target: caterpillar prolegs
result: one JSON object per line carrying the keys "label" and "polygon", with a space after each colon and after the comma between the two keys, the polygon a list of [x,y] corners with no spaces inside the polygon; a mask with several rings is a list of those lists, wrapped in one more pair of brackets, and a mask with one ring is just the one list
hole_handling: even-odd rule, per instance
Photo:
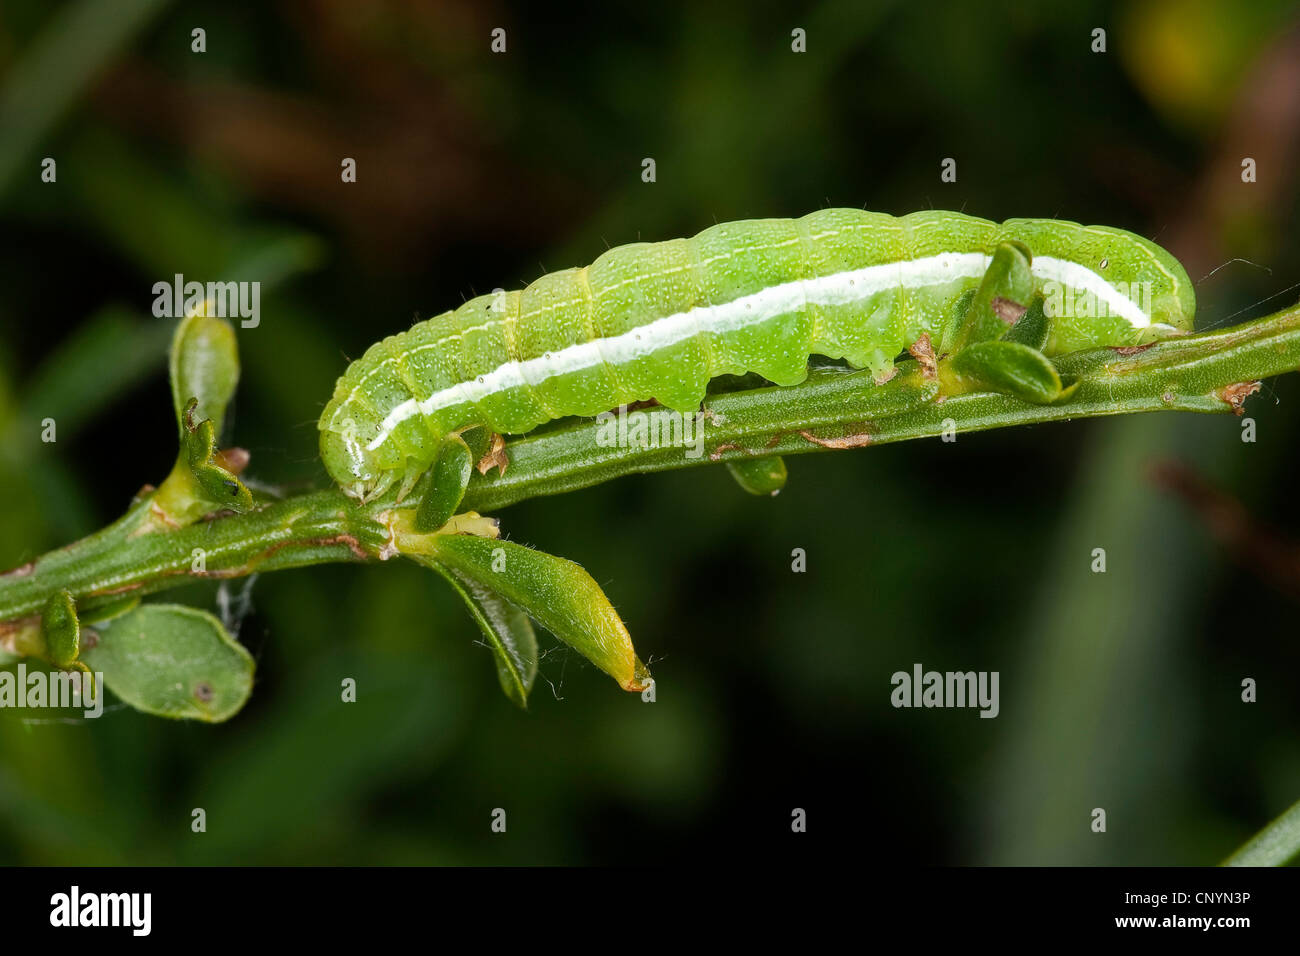
{"label": "caterpillar prolegs", "polygon": [[[346,369],[320,419],[322,458],[331,476],[352,496],[371,500],[398,482],[403,496],[464,430],[482,425],[502,434],[520,434],[561,416],[589,415],[652,398],[676,412],[697,410],[712,377],[753,372],[782,387],[805,378],[810,354],[824,355],[884,377],[899,354],[927,332],[941,354],[952,346],[973,296],[1007,249],[1021,250],[1023,279],[1043,301],[1048,326],[1042,352],[1051,355],[1095,346],[1132,346],[1192,328],[1194,290],[1181,264],[1154,243],[1124,230],[1055,220],[1015,219],[999,224],[953,212],[927,211],[897,217],[852,209],[826,209],[798,219],[747,220],[715,225],[689,239],[624,245],[607,251],[588,266],[546,274],[521,290],[482,296],[377,343]],[[462,453],[453,448],[447,474],[466,475]]]}

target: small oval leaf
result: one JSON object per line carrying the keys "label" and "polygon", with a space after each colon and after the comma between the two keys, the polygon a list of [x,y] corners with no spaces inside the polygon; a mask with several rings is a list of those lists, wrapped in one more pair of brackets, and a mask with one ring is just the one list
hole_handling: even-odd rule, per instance
{"label": "small oval leaf", "polygon": [[188,413],[189,420],[194,423],[207,419],[213,422],[215,434],[220,435],[226,409],[236,387],[240,372],[236,334],[231,324],[224,319],[195,313],[180,320],[173,338],[169,358],[169,369],[173,402],[180,433],[183,438],[186,430],[187,406],[191,399],[197,399],[197,407]]}
{"label": "small oval leaf", "polygon": [[1066,394],[1057,370],[1041,352],[1019,343],[1000,341],[975,343],[952,357],[950,367],[965,384],[974,389],[1001,392],[1034,404],[1047,404],[1058,400]]}
{"label": "small oval leaf", "polygon": [[415,530],[425,532],[435,531],[442,527],[455,513],[463,498],[473,470],[475,459],[469,447],[459,436],[451,436],[442,442],[438,457],[424,484],[424,493],[417,510],[414,525]]}
{"label": "small oval leaf", "polygon": [[109,622],[83,642],[81,658],[93,672],[101,672],[109,689],[135,709],[158,716],[216,722],[229,718],[241,708],[251,693],[255,662],[245,648],[233,639],[213,614],[180,605],[145,604]]}

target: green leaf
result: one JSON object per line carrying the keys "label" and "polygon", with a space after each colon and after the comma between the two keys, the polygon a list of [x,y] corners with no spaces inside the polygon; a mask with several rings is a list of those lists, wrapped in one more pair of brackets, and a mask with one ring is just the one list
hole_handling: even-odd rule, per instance
{"label": "green leaf", "polygon": [[113,620],[84,641],[80,659],[93,671],[101,673],[109,689],[135,709],[159,716],[215,722],[226,720],[242,707],[252,691],[254,660],[211,613],[179,605],[145,604]]}
{"label": "green leaf", "polygon": [[972,344],[1001,338],[1012,324],[1024,315],[1033,298],[1035,286],[1034,278],[1030,269],[1031,257],[1029,250],[1023,243],[1012,241],[999,244],[962,320],[953,324],[939,349],[940,354],[958,353]]}
{"label": "green leaf", "polygon": [[788,471],[782,456],[769,456],[760,458],[731,460],[726,463],[730,473],[739,486],[749,494],[775,496],[786,484]]}
{"label": "green leaf", "polygon": [[486,638],[495,657],[499,681],[505,695],[520,708],[525,708],[537,673],[539,655],[536,636],[528,616],[500,596],[461,572],[440,565],[435,561],[417,558],[419,562],[438,571],[462,597]]}
{"label": "green leaf", "polygon": [[182,437],[199,422],[211,419],[215,435],[220,435],[226,409],[238,382],[240,369],[236,336],[233,326],[224,319],[197,314],[179,320],[171,345],[169,363],[172,396],[179,432]]}
{"label": "green leaf", "polygon": [[1026,312],[1002,337],[1002,341],[1017,343],[1039,351],[1045,347],[1050,333],[1050,324],[1045,314],[1043,298],[1036,295]]}
{"label": "green leaf", "polygon": [[989,341],[971,345],[956,354],[948,363],[951,371],[957,375],[967,390],[1000,392],[1033,404],[1050,404],[1072,393],[1074,385],[1066,389],[1054,365],[1040,351],[1018,343],[1002,341]]}
{"label": "green leaf", "polygon": [[247,460],[247,453],[240,451],[243,461],[232,472],[216,443],[221,421],[239,376],[238,355],[233,328],[226,321],[193,314],[180,322],[174,335],[170,359],[172,395],[180,433],[180,450],[172,471],[153,495],[155,513],[148,530],[158,531],[190,524],[212,511],[227,510],[244,513],[253,509],[252,494],[236,475]]}
{"label": "green leaf", "polygon": [[210,420],[204,420],[191,432],[187,432],[183,439],[183,451],[194,479],[202,493],[201,498],[204,505],[225,508],[241,513],[252,509],[253,504],[251,492],[234,474],[216,463],[218,452],[215,440],[215,424]]}
{"label": "green leaf", "polygon": [[1223,862],[1227,866],[1283,866],[1295,861],[1300,855],[1300,802],[1297,802]]}
{"label": "green leaf", "polygon": [[469,535],[440,535],[432,541],[432,558],[515,605],[614,679],[627,691],[642,691],[648,686],[649,672],[636,656],[628,631],[598,584],[576,563],[503,540]]}
{"label": "green leaf", "polygon": [[466,443],[475,462],[481,460],[491,449],[493,433],[489,427],[476,427],[463,432],[461,437]]}
{"label": "green leaf", "polygon": [[239,379],[239,357],[234,329],[226,320],[194,313],[179,321],[172,343],[169,361],[172,396],[182,446],[173,470],[152,496],[156,514],[147,530],[158,531],[189,524],[212,511],[226,509],[241,513],[253,509],[252,494],[236,475],[243,463],[231,470],[216,444],[227,407]]}
{"label": "green leaf", "polygon": [[438,457],[425,482],[425,491],[418,507],[414,524],[416,531],[434,531],[443,526],[455,513],[463,498],[473,470],[474,458],[470,449],[459,436],[450,436],[442,442]]}

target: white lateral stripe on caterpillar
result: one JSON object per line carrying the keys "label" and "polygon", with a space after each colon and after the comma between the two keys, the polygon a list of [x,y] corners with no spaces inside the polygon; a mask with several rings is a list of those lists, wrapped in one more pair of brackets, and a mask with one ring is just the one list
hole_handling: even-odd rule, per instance
{"label": "white lateral stripe on caterpillar", "polygon": [[[665,276],[700,268],[734,257],[737,253],[754,251],[759,248],[771,249],[795,244],[803,240],[799,237],[782,242],[763,246],[741,246],[689,264],[671,267],[661,271],[656,275]],[[414,348],[413,353],[439,348],[448,342],[459,339],[467,333],[499,326],[504,322],[504,318],[498,317],[476,325],[465,327],[452,334]],[[390,356],[383,358],[364,374],[348,395],[348,402],[362,390],[368,380],[396,359]],[[586,301],[585,297],[573,300],[548,302],[528,314],[528,319],[534,320],[543,313],[580,304]],[[626,285],[642,281],[643,276],[633,275],[601,290],[602,295]],[[840,234],[843,230],[829,230],[807,237],[814,241]],[[340,403],[331,420],[331,425],[337,420],[346,403]],[[856,231],[865,228],[865,226],[849,226],[849,230]]]}
{"label": "white lateral stripe on caterpillar", "polygon": [[[977,253],[942,253],[918,259],[879,264],[811,279],[801,279],[775,285],[721,304],[702,306],[667,316],[615,336],[570,346],[531,360],[506,362],[487,374],[445,388],[421,401],[411,398],[395,406],[384,419],[376,436],[366,447],[373,451],[385,442],[397,426],[415,414],[428,415],[437,409],[473,402],[500,391],[540,383],[552,377],[598,366],[604,361],[615,362],[630,361],[691,338],[702,328],[710,332],[725,333],[799,310],[804,304],[845,305],[893,288],[915,288],[982,276],[990,264],[989,255]],[[1150,316],[1098,274],[1075,262],[1045,256],[1032,259],[1031,271],[1038,278],[1087,291],[1136,328],[1151,326]]]}

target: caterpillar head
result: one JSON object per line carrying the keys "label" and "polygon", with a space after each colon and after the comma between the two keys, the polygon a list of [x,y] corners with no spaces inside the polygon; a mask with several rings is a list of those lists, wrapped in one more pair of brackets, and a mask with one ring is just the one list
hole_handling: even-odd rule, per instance
{"label": "caterpillar head", "polygon": [[1156,290],[1152,298],[1151,322],[1153,327],[1163,327],[1184,332],[1193,332],[1196,304],[1194,287],[1181,264],[1166,253],[1161,274],[1153,277],[1153,284]]}
{"label": "caterpillar head", "polygon": [[355,423],[349,418],[344,418],[337,426],[321,430],[320,445],[321,458],[331,477],[346,494],[363,502],[372,500],[387,490],[393,480],[392,472],[384,468],[377,455],[369,449],[359,436]]}
{"label": "caterpillar head", "polygon": [[1040,284],[1045,312],[1053,325],[1047,351],[1052,354],[1100,346],[1132,346],[1191,331],[1195,307],[1194,289],[1183,267],[1171,254],[1146,238],[1117,228],[1035,220],[1008,220],[1006,231],[1033,249],[1033,271]]}

